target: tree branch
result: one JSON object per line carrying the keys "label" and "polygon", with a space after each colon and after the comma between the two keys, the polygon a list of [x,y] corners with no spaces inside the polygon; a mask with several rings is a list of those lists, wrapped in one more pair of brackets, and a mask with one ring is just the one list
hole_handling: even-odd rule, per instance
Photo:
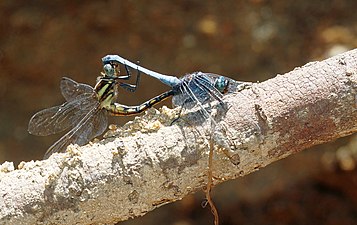
{"label": "tree branch", "polygon": [[[171,110],[164,108],[161,113],[153,110],[127,124],[119,131],[111,131],[108,135],[118,136],[80,147],[71,145],[66,153],[52,155],[48,160],[23,163],[14,171],[12,163],[4,163],[0,168],[0,224],[14,224],[83,224],[112,223],[143,215],[161,205],[181,199],[187,195],[203,188],[207,184],[208,146],[207,134],[213,129],[207,121],[199,126],[191,126],[189,116],[169,127]],[[353,50],[321,62],[313,62],[287,73],[261,83],[257,83],[242,91],[225,97],[232,105],[215,128],[214,139],[215,147],[213,163],[214,184],[248,174],[275,161],[312,146],[354,133],[357,129],[356,97],[357,89],[357,50]]]}

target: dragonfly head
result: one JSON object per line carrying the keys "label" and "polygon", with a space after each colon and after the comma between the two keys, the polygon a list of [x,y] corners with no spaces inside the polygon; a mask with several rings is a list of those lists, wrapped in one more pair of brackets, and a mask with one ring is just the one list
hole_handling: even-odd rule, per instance
{"label": "dragonfly head", "polygon": [[114,67],[110,64],[107,64],[103,65],[103,70],[102,75],[105,77],[115,77],[116,75],[116,71]]}
{"label": "dragonfly head", "polygon": [[214,82],[214,87],[223,94],[227,92],[228,90],[229,80],[223,76],[219,76]]}
{"label": "dragonfly head", "polygon": [[117,81],[121,78],[118,76],[120,73],[118,69],[119,67],[117,65],[110,63],[108,63],[103,65],[103,71],[101,72],[101,76],[98,76],[97,79],[97,83],[101,80],[111,80],[116,82]]}

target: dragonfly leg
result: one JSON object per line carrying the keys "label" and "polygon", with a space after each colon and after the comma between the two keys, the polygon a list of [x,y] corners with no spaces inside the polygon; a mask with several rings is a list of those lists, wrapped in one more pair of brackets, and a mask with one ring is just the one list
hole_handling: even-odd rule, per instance
{"label": "dragonfly leg", "polygon": [[184,105],[189,101],[185,100],[181,107],[180,108],[180,109],[175,119],[174,118],[170,124],[170,126],[171,126],[180,119],[182,112],[184,108]]}
{"label": "dragonfly leg", "polygon": [[[117,76],[117,79],[126,80],[130,79],[131,75],[131,73],[128,66],[125,63],[124,65],[124,69],[125,67],[126,74],[121,76]],[[115,65],[113,66],[117,68],[121,65],[115,62],[112,62],[112,65]],[[120,74],[120,71],[117,73]]]}
{"label": "dragonfly leg", "polygon": [[[139,70],[137,70],[137,76],[135,84],[121,83],[120,84],[121,88],[122,87],[126,90],[131,92],[135,92],[137,87],[138,87],[140,79],[140,75],[141,75]],[[131,76],[131,74],[127,66],[125,64],[125,68],[129,77]]]}

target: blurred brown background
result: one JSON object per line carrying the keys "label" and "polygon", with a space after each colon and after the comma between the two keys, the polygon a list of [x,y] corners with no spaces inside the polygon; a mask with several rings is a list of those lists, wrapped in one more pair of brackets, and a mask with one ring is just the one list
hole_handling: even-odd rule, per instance
{"label": "blurred brown background", "polygon": [[[27,134],[27,124],[31,116],[41,109],[60,104],[64,101],[59,91],[59,83],[62,76],[68,76],[77,81],[93,85],[101,69],[101,57],[107,54],[118,54],[133,61],[140,61],[141,65],[162,73],[180,76],[198,70],[225,75],[238,80],[253,81],[262,81],[289,71],[310,61],[317,60],[357,47],[357,2],[352,0],[296,1],[267,1],[261,0],[239,1],[204,1],[194,0],[166,1],[35,1],[1,0],[0,8],[0,162],[9,161],[18,162],[41,159],[46,149],[61,136],[37,137]],[[357,224],[357,180],[354,154],[357,143],[351,136],[329,144],[321,145],[275,163],[251,175],[214,187],[213,196],[221,217],[221,224]],[[176,203],[164,206],[142,217],[121,224],[171,224],[175,225],[212,224],[213,220],[209,209],[200,207],[204,197],[201,192]],[[122,91],[122,103],[135,105],[168,89],[158,81],[143,76],[139,88],[134,94]],[[122,124],[133,118],[119,117],[111,121],[117,124]]]}

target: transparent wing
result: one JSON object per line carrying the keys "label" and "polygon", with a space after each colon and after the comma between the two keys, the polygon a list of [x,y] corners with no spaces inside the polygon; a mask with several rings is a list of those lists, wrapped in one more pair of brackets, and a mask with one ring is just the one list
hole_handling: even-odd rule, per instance
{"label": "transparent wing", "polygon": [[191,74],[186,75],[181,79],[182,83],[174,88],[175,95],[173,96],[172,101],[174,106],[179,106],[183,109],[190,109],[196,106],[198,107],[197,113],[189,113],[187,118],[191,124],[201,124],[208,119],[214,124],[216,124],[216,120],[211,116],[211,111],[212,107],[210,103],[215,100],[217,100],[223,104],[222,95],[214,86],[214,80],[210,77],[203,73],[198,72]]}
{"label": "transparent wing", "polygon": [[190,82],[194,84],[190,86],[195,86],[200,90],[199,93],[203,93],[205,94],[201,94],[200,99],[199,97],[201,103],[204,104],[212,101],[215,100],[220,101],[218,102],[223,103],[222,99],[223,95],[215,86],[215,79],[214,79],[206,74],[202,73],[200,73]]}
{"label": "transparent wing", "polygon": [[211,73],[207,73],[197,72],[198,73],[189,74],[181,78],[182,83],[174,89],[176,93],[173,99],[173,106],[179,106],[186,105],[185,108],[191,108],[195,106],[199,101],[201,104],[205,104],[214,100],[217,100],[222,103],[223,93],[215,87],[216,81],[220,78],[224,80],[226,87],[224,94],[229,93],[234,93],[239,91],[253,84],[250,82],[243,82],[234,80],[230,78],[215,74]]}
{"label": "transparent wing", "polygon": [[93,93],[93,89],[90,85],[79,83],[69,78],[65,77],[63,77],[60,83],[60,86],[61,92],[66,101],[70,101],[74,99],[83,94],[88,93]]}
{"label": "transparent wing", "polygon": [[[207,73],[206,76],[208,76],[215,82],[220,79],[222,81],[226,84],[226,87],[220,101],[225,104],[220,104],[216,106],[222,105],[223,107],[216,108],[223,110],[224,114],[230,109],[234,114],[238,115],[237,110],[246,112],[243,114],[240,111],[239,115],[243,115],[236,119],[237,122],[240,121],[241,126],[245,126],[250,127],[251,134],[261,133],[261,129],[259,123],[258,125],[259,118],[253,120],[251,116],[256,117],[257,115],[256,111],[251,111],[256,109],[254,105],[252,108],[252,104],[254,104],[252,97],[246,94],[250,92],[242,91],[242,90],[251,88],[253,83],[251,82],[247,82],[237,81],[230,78],[214,74]],[[229,99],[224,99],[225,94],[228,94],[228,93],[236,95],[238,100],[237,102],[229,102]],[[219,128],[222,132],[224,130],[220,125]],[[210,95],[213,96],[214,92],[210,92]]]}
{"label": "transparent wing", "polygon": [[[185,109],[189,109],[195,106],[199,106],[199,114],[191,119],[196,120],[199,124],[199,121],[203,121],[206,119],[210,119],[211,122],[216,125],[221,117],[225,115],[228,110],[231,106],[224,98],[224,93],[234,93],[239,94],[240,98],[244,99],[248,99],[248,96],[246,96],[242,93],[240,91],[252,85],[252,83],[248,82],[244,82],[236,81],[232,79],[222,76],[216,74],[197,72],[198,73],[189,74],[181,78],[182,84],[180,85],[174,90],[177,94],[173,97],[172,101],[174,106],[179,106]],[[224,92],[218,90],[215,85],[217,81],[223,82],[224,86]],[[214,116],[210,115],[214,106],[217,111],[219,118]],[[211,102],[216,100],[220,104],[211,104]],[[260,130],[259,125],[255,123],[256,130]],[[242,105],[237,107],[243,107]]]}
{"label": "transparent wing", "polygon": [[215,99],[221,101],[222,94],[214,87],[214,80],[209,76],[204,73],[199,72],[197,73],[189,74],[181,78],[182,82],[181,85],[177,86],[175,90],[177,94],[173,97],[172,101],[174,106],[180,106],[185,105],[185,108],[190,108],[194,107],[198,103],[205,104]]}
{"label": "transparent wing", "polygon": [[99,103],[86,114],[78,123],[78,124],[56,142],[49,148],[45,154],[44,159],[48,158],[52,154],[56,152],[61,152],[65,151],[67,146],[70,144],[77,144],[81,146],[88,143],[92,139],[102,134],[105,130],[107,126],[108,122],[107,117],[107,112],[103,109],[99,109]]}
{"label": "transparent wing", "polygon": [[93,94],[93,92],[89,93],[85,93],[76,97],[76,98],[59,106],[52,107],[38,112],[31,118],[28,127],[28,131],[32,134],[41,136],[45,136],[61,132],[77,124],[82,117],[87,114],[90,109],[94,107],[98,101]]}

